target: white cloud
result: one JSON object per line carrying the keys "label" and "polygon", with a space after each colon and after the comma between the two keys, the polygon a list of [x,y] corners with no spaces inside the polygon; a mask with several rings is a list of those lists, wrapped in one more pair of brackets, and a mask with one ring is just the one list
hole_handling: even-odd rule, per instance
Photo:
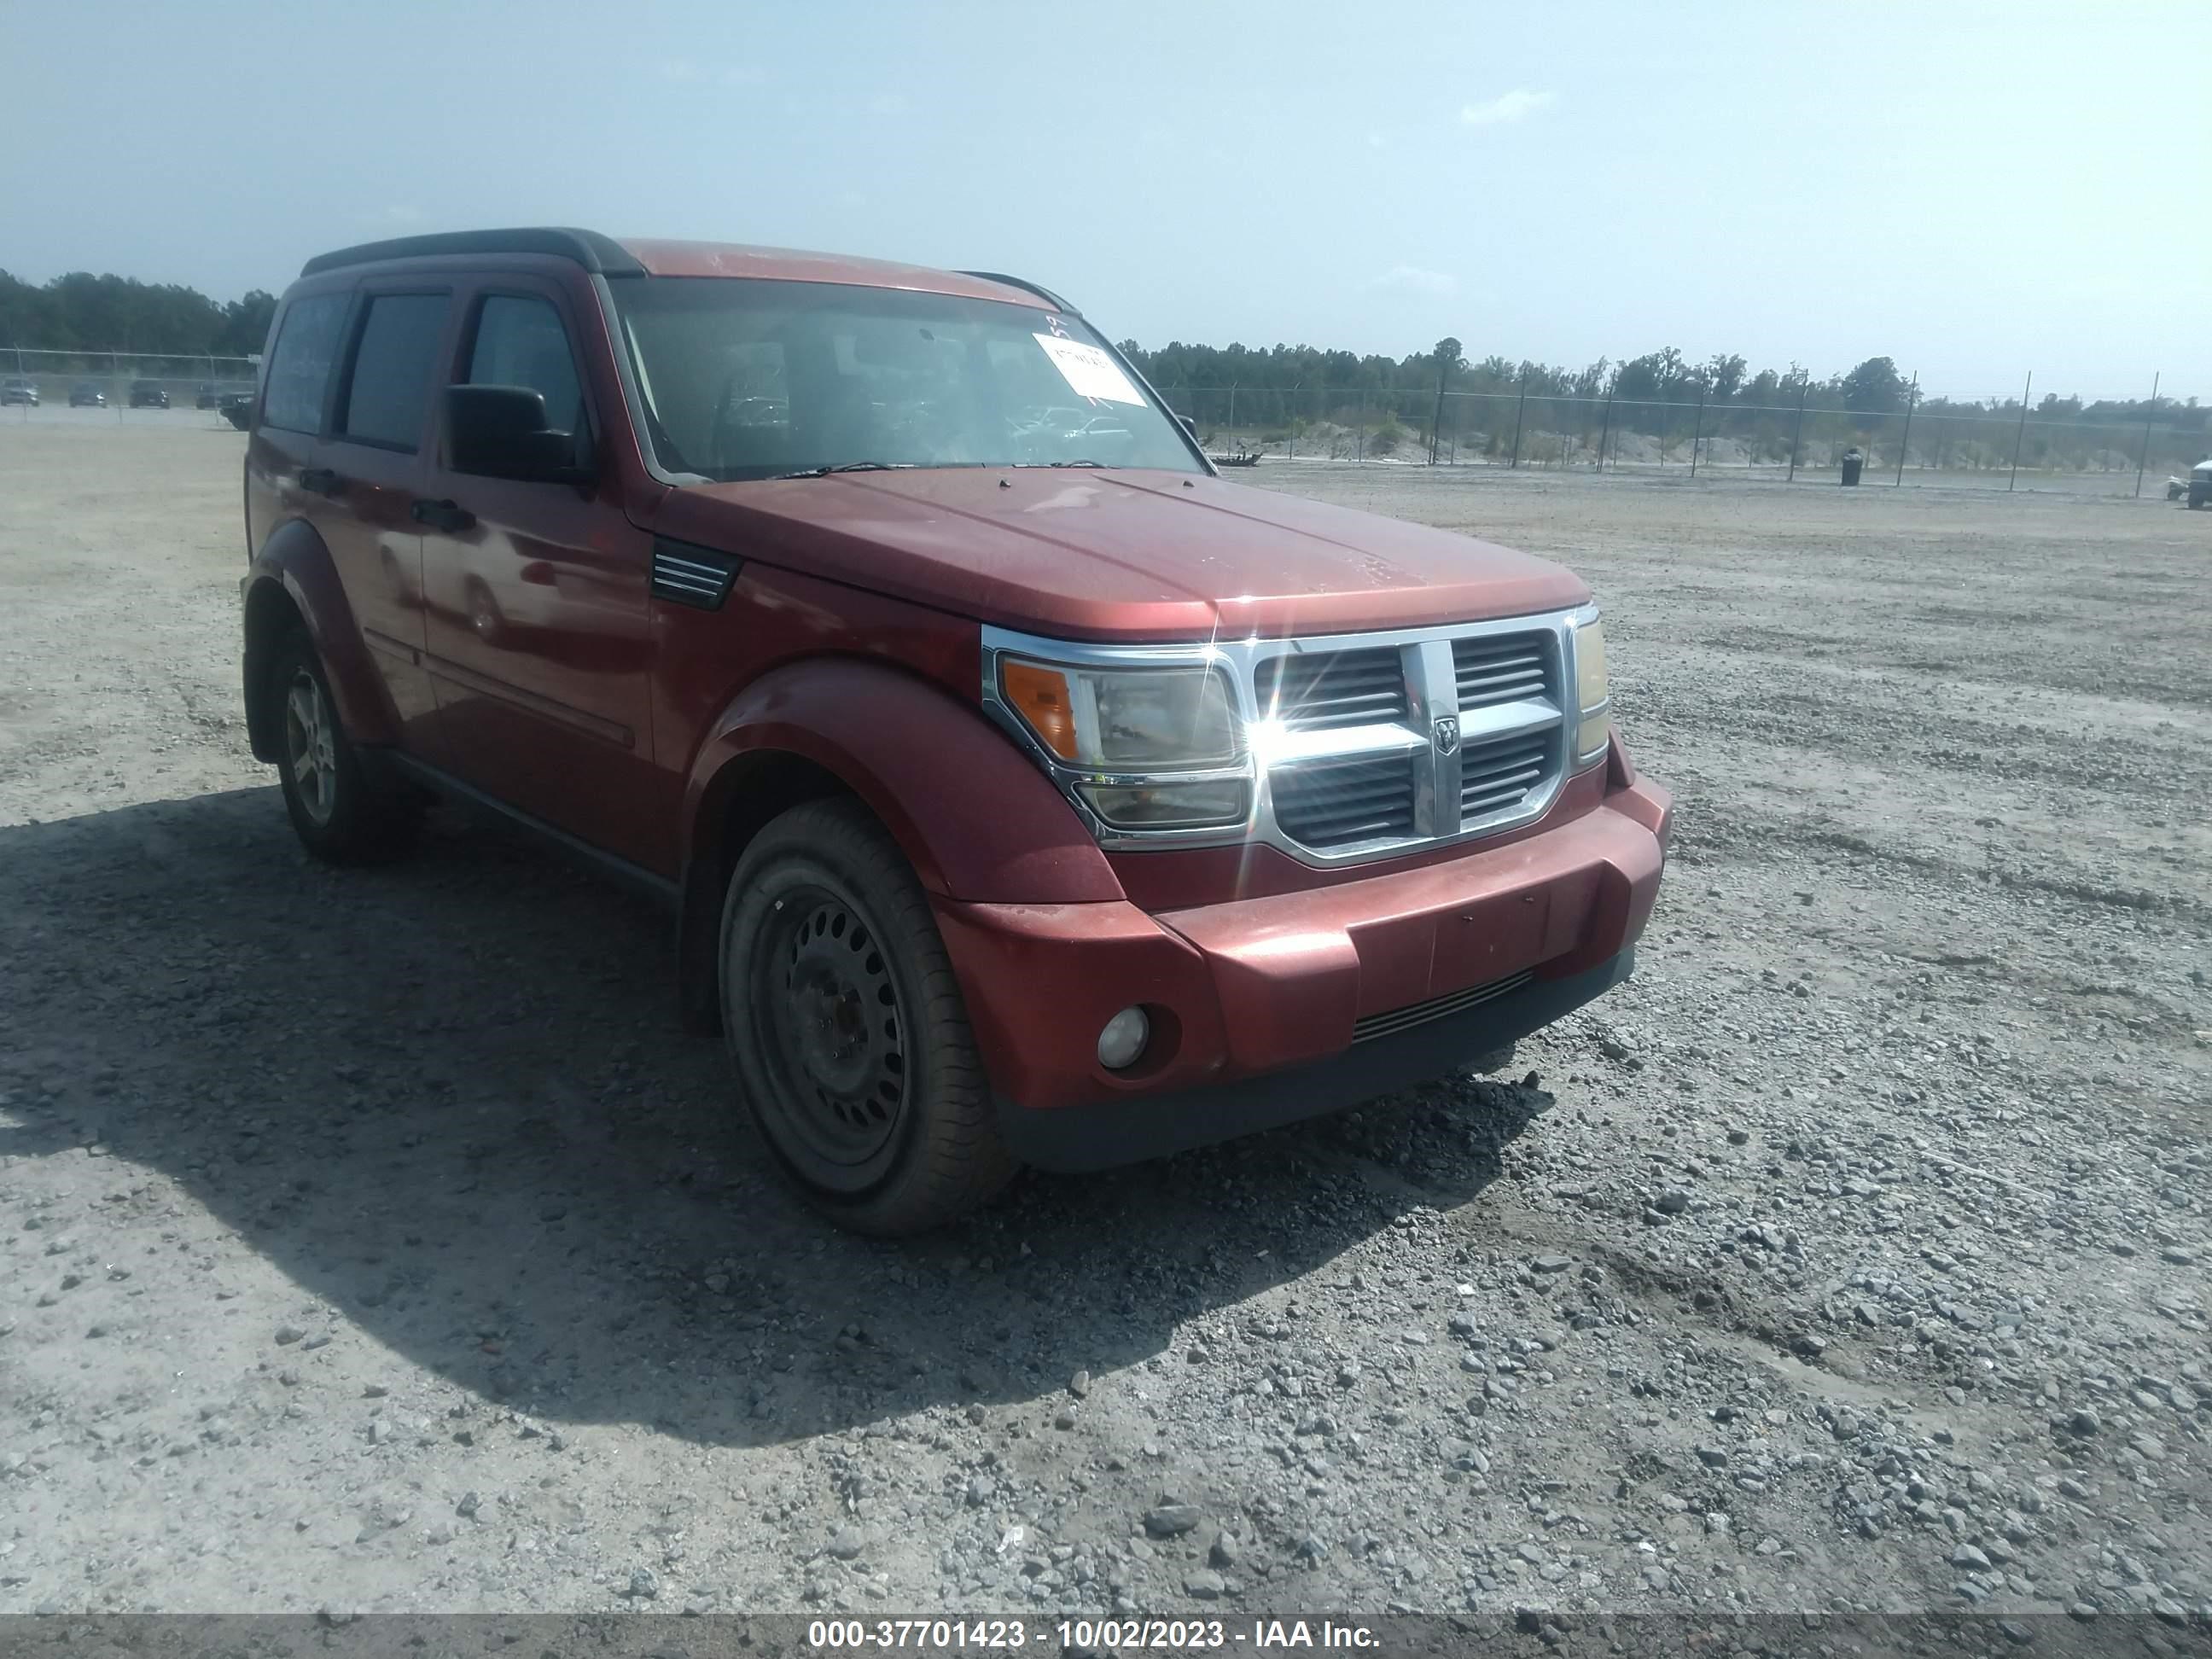
{"label": "white cloud", "polygon": [[1370,281],[1369,287],[1439,295],[1452,293],[1458,288],[1457,279],[1449,274],[1401,264]]}
{"label": "white cloud", "polygon": [[902,94],[892,94],[876,96],[869,100],[867,107],[870,113],[879,116],[894,117],[908,113],[912,107],[908,100]]}
{"label": "white cloud", "polygon": [[1534,91],[1524,88],[1516,88],[1486,102],[1464,106],[1459,117],[1462,124],[1474,127],[1516,123],[1554,102],[1556,94],[1549,91]]}

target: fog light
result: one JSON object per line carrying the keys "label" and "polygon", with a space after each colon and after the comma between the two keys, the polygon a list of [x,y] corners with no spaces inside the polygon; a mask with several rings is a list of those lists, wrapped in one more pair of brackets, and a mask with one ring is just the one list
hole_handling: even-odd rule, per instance
{"label": "fog light", "polygon": [[1143,1053],[1150,1036],[1150,1021],[1141,1007],[1132,1006],[1115,1015],[1102,1030],[1097,1044],[1097,1056],[1102,1066],[1110,1070],[1121,1070],[1134,1063]]}

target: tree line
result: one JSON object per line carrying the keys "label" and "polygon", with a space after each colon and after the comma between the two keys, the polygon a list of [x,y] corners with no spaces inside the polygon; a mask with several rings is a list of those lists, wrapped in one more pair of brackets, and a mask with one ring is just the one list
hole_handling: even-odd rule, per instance
{"label": "tree line", "polygon": [[[1427,404],[1440,390],[1456,395],[1683,404],[1703,403],[1714,409],[1795,409],[1802,397],[1807,410],[1884,416],[1911,408],[1926,416],[1987,416],[2020,414],[2019,397],[1974,400],[1921,396],[1889,356],[1871,357],[1843,373],[1816,380],[1797,363],[1753,374],[1741,355],[1719,354],[1696,363],[1672,347],[1626,360],[1601,358],[1580,370],[1496,356],[1470,362],[1457,339],[1446,337],[1429,350],[1396,358],[1286,345],[1259,349],[1235,343],[1224,348],[1175,342],[1153,350],[1127,340],[1119,345],[1157,389],[1206,388],[1209,409],[1231,386],[1238,392],[1237,423],[1287,422],[1357,404],[1389,411],[1419,427],[1426,423]],[[2154,416],[2161,426],[2203,430],[2209,411],[2194,397],[2126,399],[2085,400],[2047,392],[2031,410],[2039,419],[2138,427]]]}
{"label": "tree line", "polygon": [[236,301],[219,302],[181,284],[151,284],[109,274],[72,272],[37,286],[0,270],[0,346],[89,354],[123,353],[185,357],[251,356],[262,350],[276,302],[273,295],[257,289]]}
{"label": "tree line", "polygon": [[[1436,392],[1556,398],[1774,409],[1804,404],[1808,410],[1883,416],[1912,408],[1929,416],[1993,416],[2020,412],[2016,397],[1981,401],[1917,397],[1891,357],[1871,357],[1844,373],[1815,380],[1798,364],[1752,373],[1741,355],[1719,354],[1696,363],[1672,347],[1620,361],[1604,358],[1579,369],[1492,356],[1470,362],[1458,339],[1447,337],[1429,349],[1400,357],[1280,344],[1265,349],[1171,342],[1153,350],[1126,340],[1121,349],[1163,391],[1206,388],[1209,408],[1226,388],[1236,388],[1237,424],[1326,418],[1332,410],[1364,404],[1425,430]],[[221,303],[188,287],[76,271],[35,285],[0,270],[0,346],[91,354],[114,352],[183,357],[248,356],[261,351],[277,301],[258,289],[239,300]],[[2154,415],[2148,398],[2095,401],[2046,393],[2032,411],[2044,420],[2139,426]],[[2191,398],[2159,398],[2154,418],[2164,427],[2202,431],[2209,411]]]}

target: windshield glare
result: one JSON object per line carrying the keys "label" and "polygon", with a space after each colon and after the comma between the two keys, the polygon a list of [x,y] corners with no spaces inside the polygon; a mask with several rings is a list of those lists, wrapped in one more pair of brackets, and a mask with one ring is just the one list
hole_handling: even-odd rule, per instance
{"label": "windshield glare", "polygon": [[1022,305],[860,286],[737,278],[646,278],[610,283],[648,416],[648,433],[662,467],[724,481],[757,479],[854,465],[924,467],[1081,465],[1201,471],[1174,417],[1146,395],[1079,319]]}

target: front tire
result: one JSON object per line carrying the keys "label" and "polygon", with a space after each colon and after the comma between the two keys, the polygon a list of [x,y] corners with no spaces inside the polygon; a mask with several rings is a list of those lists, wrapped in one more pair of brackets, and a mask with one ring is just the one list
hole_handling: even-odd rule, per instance
{"label": "front tire", "polygon": [[295,630],[274,653],[263,694],[270,700],[270,728],[278,733],[280,781],[289,817],[301,842],[312,855],[335,865],[380,861],[405,851],[419,823],[422,802],[403,786],[374,776],[344,731],[317,653],[304,630]]}
{"label": "front tire", "polygon": [[998,1137],[991,1094],[952,970],[921,887],[894,842],[856,802],[836,800],[805,803],[775,818],[750,842],[732,875],[723,910],[720,974],[724,1027],[741,1097],[781,1166],[816,1207],[843,1227],[875,1235],[906,1235],[939,1226],[995,1195],[1018,1168]]}

